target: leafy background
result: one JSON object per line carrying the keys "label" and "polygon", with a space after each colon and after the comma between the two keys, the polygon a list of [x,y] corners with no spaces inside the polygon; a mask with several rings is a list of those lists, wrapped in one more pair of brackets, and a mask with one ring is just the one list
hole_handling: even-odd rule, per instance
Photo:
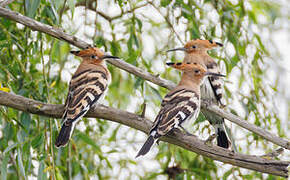
{"label": "leafy background", "polygon": [[[29,0],[19,1],[15,0],[7,8],[49,25],[63,28],[66,33],[74,35],[112,54],[120,57],[127,62],[167,79],[178,82],[180,74],[176,71],[165,67],[165,61],[179,62],[183,57],[182,53],[165,54],[169,48],[180,47],[187,41],[194,38],[211,39],[224,43],[225,47],[211,51],[210,55],[216,59],[226,74],[225,91],[229,110],[237,114],[246,120],[281,136],[289,139],[289,114],[290,95],[285,88],[290,79],[284,51],[290,46],[285,41],[289,40],[289,4],[285,1],[258,0],[240,1],[235,0],[173,1],[166,0],[158,1],[134,1],[50,0]],[[160,142],[159,147],[155,146],[147,156],[135,160],[135,155],[147,136],[133,129],[101,119],[84,118],[79,124],[68,147],[57,149],[53,146],[61,121],[56,119],[33,115],[0,106],[0,145],[1,179],[79,179],[168,179],[167,169],[175,165],[185,171],[176,175],[176,179],[281,179],[277,177],[226,165],[175,146]],[[81,60],[68,53],[73,47],[67,43],[37,32],[4,18],[0,18],[0,89],[47,103],[64,103],[70,79]],[[153,120],[159,109],[161,99],[168,91],[112,66],[108,65],[113,77],[108,93],[103,103],[110,106],[141,114],[143,102],[147,104],[146,117]],[[235,133],[236,145],[240,153],[262,155],[278,147],[252,133],[232,124],[230,126]],[[196,135],[204,139],[214,131],[205,120],[200,117],[193,127]],[[290,156],[289,152],[285,152],[280,158],[289,160]]]}

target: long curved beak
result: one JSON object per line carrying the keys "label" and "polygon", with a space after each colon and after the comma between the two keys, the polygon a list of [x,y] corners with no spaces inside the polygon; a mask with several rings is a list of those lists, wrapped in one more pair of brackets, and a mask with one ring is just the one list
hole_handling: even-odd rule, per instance
{"label": "long curved beak", "polygon": [[105,55],[100,58],[102,59],[121,59],[119,57],[115,56],[107,55]]}
{"label": "long curved beak", "polygon": [[218,42],[215,42],[218,46],[223,47],[223,44]]}
{"label": "long curved beak", "polygon": [[182,47],[181,48],[177,48],[168,50],[165,52],[178,51],[186,51],[186,48]]}
{"label": "long curved beak", "polygon": [[206,75],[209,76],[213,76],[226,77],[225,75],[211,72],[206,72],[205,76]]}

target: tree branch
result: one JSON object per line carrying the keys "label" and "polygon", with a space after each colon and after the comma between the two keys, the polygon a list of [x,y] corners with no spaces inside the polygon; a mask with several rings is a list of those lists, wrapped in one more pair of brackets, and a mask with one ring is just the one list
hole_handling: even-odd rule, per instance
{"label": "tree branch", "polygon": [[[31,28],[33,30],[39,31],[50,35],[61,40],[63,40],[77,47],[82,48],[86,48],[89,44],[74,36],[69,35],[65,33],[62,29],[53,27],[42,23],[13,11],[0,7],[0,16],[5,17],[12,20],[20,23]],[[242,119],[237,116],[227,112],[214,105],[208,105],[204,102],[202,102],[203,110],[208,110],[227,119],[228,120],[239,125],[244,128],[255,133],[273,143],[290,150],[290,143],[289,141],[279,137],[266,130],[249,123]],[[168,89],[173,89],[176,85],[172,82],[164,79],[153,75],[146,71],[133,65],[129,64],[124,61],[115,59],[113,60],[109,59],[108,62],[126,71],[142,78],[160,86],[164,87]]]}
{"label": "tree branch", "polygon": [[[162,138],[161,140],[177,145],[183,148],[188,150],[210,158],[237,166],[261,172],[275,175],[284,177],[288,177],[288,172],[287,168],[290,163],[290,161],[286,161],[270,160],[262,158],[257,156],[251,155],[245,155],[233,152],[219,147],[214,145],[208,146],[205,142],[200,140],[194,136],[189,136],[180,131],[174,131],[174,132]],[[57,118],[61,118],[65,106],[58,104],[47,104],[10,93],[0,91],[0,105],[2,105],[16,109],[22,111],[45,116]],[[133,128],[145,132],[143,133],[148,133],[152,125],[151,121],[138,115],[131,113],[118,109],[113,108],[102,105],[96,105],[87,113],[86,117],[101,118],[116,122]]]}

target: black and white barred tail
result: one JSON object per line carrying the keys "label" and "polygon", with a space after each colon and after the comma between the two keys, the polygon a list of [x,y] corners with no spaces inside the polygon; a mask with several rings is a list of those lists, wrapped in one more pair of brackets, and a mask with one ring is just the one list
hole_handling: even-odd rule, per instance
{"label": "black and white barred tail", "polygon": [[156,130],[152,131],[146,141],[143,145],[141,149],[139,151],[135,158],[136,158],[142,155],[143,156],[147,154],[151,148],[155,141],[156,142],[158,140],[158,136],[156,136]]}
{"label": "black and white barred tail", "polygon": [[228,149],[230,147],[230,143],[231,144],[225,129],[224,124],[216,124],[214,125],[217,136],[217,144],[220,148],[221,147]]}

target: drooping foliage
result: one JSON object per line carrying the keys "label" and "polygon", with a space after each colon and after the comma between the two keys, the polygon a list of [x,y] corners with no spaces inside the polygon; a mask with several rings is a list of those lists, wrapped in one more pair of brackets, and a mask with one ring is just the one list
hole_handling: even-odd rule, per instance
{"label": "drooping foliage", "polygon": [[[25,0],[12,2],[6,7],[45,24],[64,29],[66,33],[75,35],[84,40],[120,57],[125,61],[167,79],[177,82],[179,78],[178,72],[164,66],[166,61],[182,61],[183,53],[166,54],[165,51],[171,48],[182,46],[188,40],[198,38],[215,40],[224,44],[224,47],[211,51],[210,55],[216,59],[228,77],[225,83],[225,93],[229,110],[245,119],[282,137],[286,137],[287,127],[280,114],[278,102],[284,102],[283,93],[278,87],[282,87],[279,74],[272,71],[279,70],[278,52],[271,39],[285,17],[281,13],[282,5],[275,1],[265,0],[237,1],[225,0],[221,1],[211,0],[197,1],[187,0],[135,1],[53,0]],[[135,155],[145,139],[146,135],[133,129],[106,120],[85,118],[80,122],[68,147],[57,150],[53,145],[62,120],[35,115],[0,106],[0,153],[1,179],[27,179],[28,177],[65,179],[74,177],[106,179],[147,179],[166,178],[172,171],[178,173],[171,176],[180,179],[213,179],[222,178],[227,179],[240,178],[244,179],[267,178],[271,179],[275,177],[222,164],[175,146],[161,142],[146,158],[134,159]],[[67,43],[30,29],[20,24],[0,17],[0,90],[9,91],[22,96],[48,103],[57,104],[64,103],[70,78],[81,60],[69,54],[70,49],[77,49]],[[141,114],[143,102],[147,104],[146,117],[153,120],[159,109],[160,103],[167,90],[117,68],[108,64],[113,79],[103,104]],[[239,152],[248,154],[268,152],[277,147],[254,134],[237,126],[231,125]],[[214,131],[201,115],[193,127],[197,135],[204,139]]]}

